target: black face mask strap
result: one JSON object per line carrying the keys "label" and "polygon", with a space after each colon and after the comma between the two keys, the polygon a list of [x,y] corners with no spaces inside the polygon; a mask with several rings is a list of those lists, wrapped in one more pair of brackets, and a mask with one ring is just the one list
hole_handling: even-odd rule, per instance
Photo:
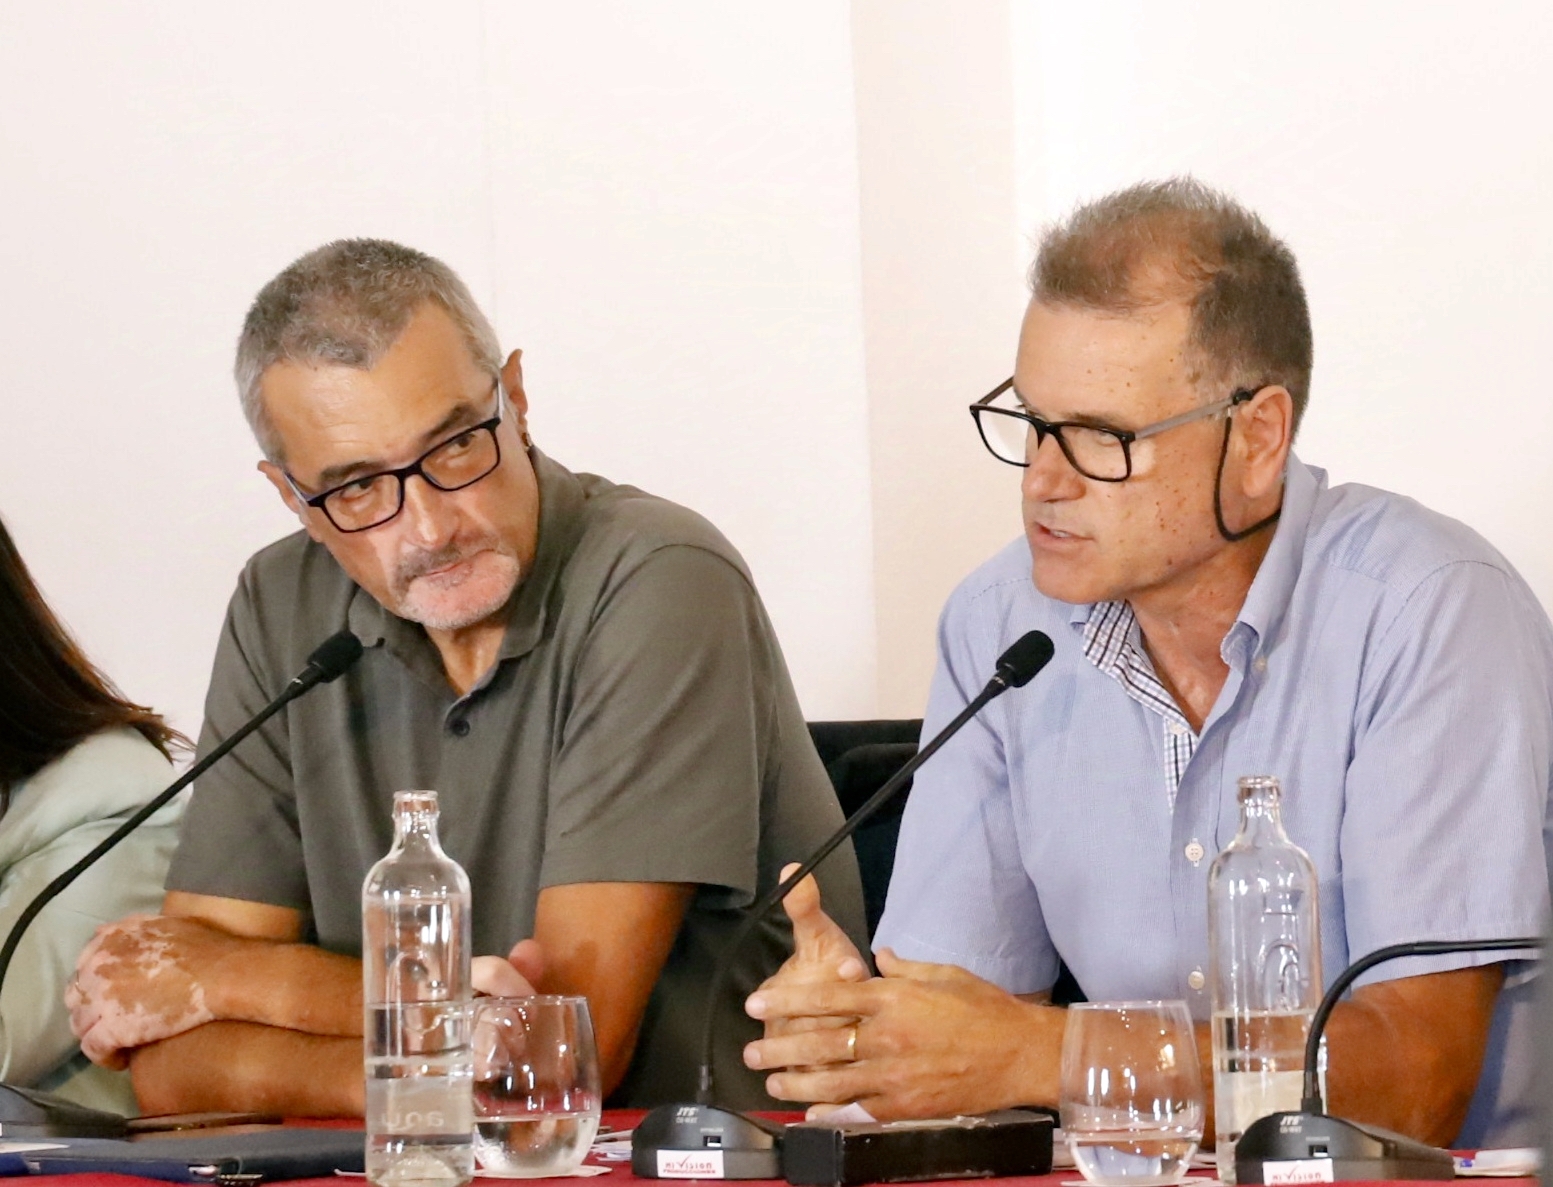
{"label": "black face mask strap", "polygon": [[[1232,415],[1227,412],[1225,418],[1226,426],[1216,473],[1213,501],[1217,527],[1224,540],[1231,543],[1239,542],[1277,522],[1281,514],[1281,507],[1262,520],[1236,532],[1231,532],[1225,522],[1222,510],[1221,494],[1222,476],[1226,463],[1233,423]],[[1256,392],[1251,390],[1243,390],[1237,394],[1232,408],[1253,398]]]}

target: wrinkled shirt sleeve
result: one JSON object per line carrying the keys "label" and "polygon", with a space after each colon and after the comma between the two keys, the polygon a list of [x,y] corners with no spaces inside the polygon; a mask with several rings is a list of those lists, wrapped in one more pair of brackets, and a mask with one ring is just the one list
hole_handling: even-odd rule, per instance
{"label": "wrinkled shirt sleeve", "polygon": [[[1545,928],[1548,898],[1544,835],[1553,710],[1549,703],[1549,656],[1541,616],[1524,585],[1495,567],[1466,560],[1441,567],[1418,584],[1372,646],[1362,678],[1339,842],[1348,953],[1355,958],[1384,946],[1415,940],[1468,940],[1537,935]],[[1506,960],[1504,951],[1394,961],[1367,974],[1360,984]]]}
{"label": "wrinkled shirt sleeve", "polygon": [[[999,722],[1017,707],[1020,690],[1014,690],[973,718],[916,775],[901,830],[886,908],[875,939],[875,949],[888,947],[905,958],[960,966],[1014,993],[1044,992],[1055,982],[1060,962],[1046,930],[1038,894],[1024,867]],[[938,629],[938,661],[923,726],[923,743],[931,739],[982,689],[993,673],[1000,649],[1000,616],[977,616],[977,597],[962,587],[945,608]]]}

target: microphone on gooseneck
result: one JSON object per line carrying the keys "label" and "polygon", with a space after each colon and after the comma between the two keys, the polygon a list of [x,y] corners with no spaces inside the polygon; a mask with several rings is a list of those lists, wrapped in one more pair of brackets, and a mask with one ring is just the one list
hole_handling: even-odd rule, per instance
{"label": "microphone on gooseneck", "polygon": [[[1029,631],[1004,651],[995,664],[995,675],[971,702],[887,781],[799,867],[749,908],[721,954],[714,970],[706,1000],[697,1103],[663,1105],[650,1111],[633,1133],[632,1171],[641,1178],[777,1179],[782,1177],[777,1141],[781,1125],[715,1106],[713,1063],[716,1005],[724,990],[736,952],[768,913],[860,826],[880,811],[939,749],[988,703],[1008,690],[1026,685],[1053,658],[1054,644],[1044,632]],[[682,1164],[697,1161],[688,1176]]]}
{"label": "microphone on gooseneck", "polygon": [[[310,654],[304,668],[288,685],[275,705],[276,709],[320,683],[331,683],[354,664],[363,652],[363,644],[350,630],[341,630],[327,639]],[[262,723],[263,717],[255,719],[254,725]],[[273,711],[267,708],[264,713]]]}
{"label": "microphone on gooseneck", "polygon": [[[52,880],[21,912],[0,950],[0,987],[24,933],[45,906],[139,826],[278,711],[319,684],[333,681],[351,667],[363,653],[362,643],[348,630],[341,630],[313,650],[303,670],[287,684],[279,695],[224,741],[140,809],[79,860]],[[0,1136],[101,1137],[123,1136],[125,1119],[112,1113],[86,1108],[34,1090],[0,1083]]]}
{"label": "microphone on gooseneck", "polygon": [[[1264,1116],[1247,1126],[1235,1148],[1236,1180],[1239,1184],[1320,1181],[1353,1180],[1441,1180],[1454,1178],[1454,1162],[1449,1152],[1378,1127],[1346,1121],[1325,1112],[1318,1065],[1323,1031],[1330,1014],[1354,981],[1374,966],[1399,958],[1469,952],[1541,949],[1545,942],[1540,936],[1470,941],[1417,941],[1383,947],[1354,962],[1332,982],[1312,1018],[1304,1052],[1303,1095],[1299,1112],[1279,1112]],[[1290,1178],[1301,1172],[1316,1177]]]}

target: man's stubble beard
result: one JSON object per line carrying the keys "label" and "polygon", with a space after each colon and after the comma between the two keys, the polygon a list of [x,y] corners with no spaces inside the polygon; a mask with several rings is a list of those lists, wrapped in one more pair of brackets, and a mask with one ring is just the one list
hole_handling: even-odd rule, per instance
{"label": "man's stubble beard", "polygon": [[[432,630],[457,631],[481,623],[501,611],[514,595],[523,574],[519,560],[494,536],[471,541],[458,541],[434,552],[420,552],[402,559],[393,573],[394,614]],[[426,574],[464,560],[473,560],[472,570],[455,584],[443,586],[431,580],[421,580]]]}

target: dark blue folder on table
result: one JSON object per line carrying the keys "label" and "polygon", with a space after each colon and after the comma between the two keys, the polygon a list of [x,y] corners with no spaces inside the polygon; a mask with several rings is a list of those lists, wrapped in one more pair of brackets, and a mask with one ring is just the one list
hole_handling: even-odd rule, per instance
{"label": "dark blue folder on table", "polygon": [[275,1128],[226,1133],[203,1133],[199,1136],[160,1136],[123,1140],[98,1139],[72,1142],[65,1148],[5,1156],[22,1158],[32,1174],[117,1173],[183,1183],[227,1184],[331,1176],[337,1171],[360,1172],[364,1169],[364,1133],[360,1128],[336,1129]]}

